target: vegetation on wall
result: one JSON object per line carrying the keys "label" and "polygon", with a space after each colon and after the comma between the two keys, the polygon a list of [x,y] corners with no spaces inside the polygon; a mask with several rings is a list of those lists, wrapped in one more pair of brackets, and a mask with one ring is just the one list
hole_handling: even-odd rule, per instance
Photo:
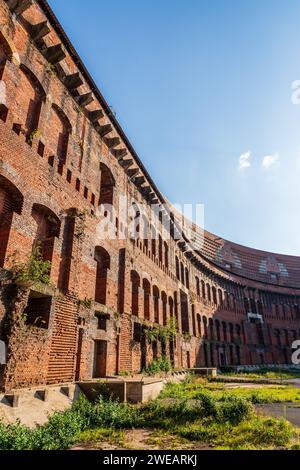
{"label": "vegetation on wall", "polygon": [[162,341],[166,343],[168,341],[174,340],[176,338],[177,330],[177,323],[175,319],[170,319],[166,326],[158,326],[151,328],[147,328],[144,333],[148,342],[151,343],[158,341]]}
{"label": "vegetation on wall", "polygon": [[9,261],[11,266],[10,269],[12,276],[12,281],[17,284],[20,283],[39,283],[47,285],[50,285],[50,280],[51,262],[43,260],[41,249],[40,245],[36,245],[29,259],[26,263],[21,263],[18,259],[18,253],[14,252]]}

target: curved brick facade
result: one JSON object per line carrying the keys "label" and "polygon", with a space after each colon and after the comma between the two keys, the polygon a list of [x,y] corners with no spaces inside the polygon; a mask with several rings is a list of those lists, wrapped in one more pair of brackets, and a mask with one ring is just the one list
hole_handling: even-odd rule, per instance
{"label": "curved brick facade", "polygon": [[[166,354],[179,367],[274,363],[291,363],[291,344],[300,332],[300,258],[267,253],[239,246],[192,227],[193,247],[189,245],[185,231],[177,240],[177,216],[161,195],[69,41],[45,0],[0,0],[0,263],[1,269],[0,338],[7,346],[7,364],[1,367],[1,384],[6,390],[40,384],[70,382],[126,372],[138,372],[154,357]],[[12,286],[5,279],[14,255],[20,261],[27,261],[37,241],[41,246],[43,258],[51,261],[51,286]],[[144,204],[147,222],[143,224],[135,208],[139,228],[151,227],[152,239],[144,236],[141,229],[139,240],[129,236],[120,216],[120,198],[125,196],[127,207]],[[167,325],[171,317],[177,319],[178,333],[175,341],[148,343],[143,332],[156,324]],[[116,236],[99,241],[98,225],[108,219]],[[154,224],[150,206],[165,204],[163,211]],[[164,238],[164,223],[171,221],[171,239]],[[110,213],[105,208],[112,203],[115,211]]]}

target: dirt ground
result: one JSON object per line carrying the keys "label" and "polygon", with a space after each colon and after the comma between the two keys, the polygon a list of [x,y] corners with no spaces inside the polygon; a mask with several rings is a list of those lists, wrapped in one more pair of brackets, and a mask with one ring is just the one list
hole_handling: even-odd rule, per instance
{"label": "dirt ground", "polygon": [[125,431],[125,438],[123,443],[119,444],[106,441],[85,443],[79,444],[71,448],[71,450],[211,450],[213,446],[210,447],[206,445],[192,443],[184,439],[169,435],[166,433],[159,431],[144,429],[135,429]]}

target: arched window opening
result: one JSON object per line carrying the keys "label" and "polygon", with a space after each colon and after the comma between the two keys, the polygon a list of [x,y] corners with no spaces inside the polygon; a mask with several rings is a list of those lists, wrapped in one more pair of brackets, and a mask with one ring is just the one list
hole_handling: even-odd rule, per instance
{"label": "arched window opening", "polygon": [[149,244],[150,232],[148,218],[144,214],[142,217],[142,226],[143,242],[146,253],[148,254],[149,246]]}
{"label": "arched window opening", "polygon": [[189,281],[189,272],[187,268],[185,268],[185,284],[188,289],[189,289],[190,284]]}
{"label": "arched window opening", "polygon": [[185,271],[183,263],[181,261],[181,282],[184,286],[185,284]]}
{"label": "arched window opening", "polygon": [[108,271],[110,268],[110,256],[106,250],[102,247],[95,247],[95,254],[94,258],[97,263],[96,281],[95,294],[95,301],[103,305],[107,305],[107,291]]}
{"label": "arched window opening", "polygon": [[164,292],[162,292],[161,296],[162,300],[163,318],[163,324],[164,326],[167,325],[167,294]]}
{"label": "arched window opening", "polygon": [[207,317],[205,316],[203,316],[203,320],[204,332],[204,337],[207,338],[208,338],[208,334],[207,321]]}
{"label": "arched window opening", "polygon": [[160,295],[159,290],[157,286],[154,286],[153,288],[153,292],[154,310],[154,319],[155,323],[159,323],[159,301]]}
{"label": "arched window opening", "polygon": [[212,292],[213,302],[216,306],[218,302],[217,301],[217,292],[215,287],[212,287]]}
{"label": "arched window opening", "polygon": [[27,109],[25,107],[24,109],[27,113],[25,125],[25,129],[27,134],[27,142],[32,144],[33,138],[33,133],[38,132],[42,103],[45,102],[46,94],[42,86],[39,81],[33,73],[26,66],[22,64],[20,67],[21,70],[26,77],[31,86],[32,91],[29,97],[29,101]]}
{"label": "arched window opening", "polygon": [[59,169],[61,169],[66,162],[67,158],[69,139],[72,132],[72,127],[68,118],[65,114],[62,109],[55,104],[52,105],[51,128],[51,133],[49,136],[49,145],[52,150],[57,157]]}
{"label": "arched window opening", "polygon": [[3,267],[4,265],[12,222],[14,213],[21,214],[23,205],[23,196],[19,190],[7,179],[0,175],[0,267]]}
{"label": "arched window opening", "polygon": [[101,176],[100,190],[100,194],[99,205],[103,205],[103,204],[112,206],[114,201],[114,195],[115,181],[113,176],[111,172],[107,166],[101,162],[100,166]]}
{"label": "arched window opening", "polygon": [[163,263],[163,243],[161,235],[159,235],[159,262],[162,263]]}
{"label": "arched window opening", "polygon": [[151,247],[152,257],[156,258],[157,253],[156,252],[156,241],[157,237],[155,228],[152,225],[151,227]]}
{"label": "arched window opening", "polygon": [[167,242],[164,242],[164,250],[165,266],[167,270],[169,267],[169,248]]}
{"label": "arched window opening", "polygon": [[198,297],[200,297],[201,293],[200,295],[200,282],[198,277],[196,275],[195,279],[196,285],[196,292]]}
{"label": "arched window opening", "polygon": [[169,307],[170,319],[173,319],[174,317],[174,301],[172,297],[169,297]]}
{"label": "arched window opening", "polygon": [[202,279],[201,284],[202,295],[203,299],[206,299],[206,294],[205,283]]}
{"label": "arched window opening", "polygon": [[13,107],[14,123],[14,128],[19,135],[22,131],[26,136],[27,143],[32,144],[34,136],[38,133],[39,123],[42,105],[46,98],[45,92],[42,86],[34,74],[25,66],[21,65],[20,67],[19,80]]}
{"label": "arched window opening", "polygon": [[59,238],[60,232],[60,221],[56,215],[48,208],[44,206],[38,204],[34,204],[32,210],[32,216],[35,222],[36,226],[36,233],[33,246],[34,250],[37,246],[40,251],[43,260],[52,262],[54,250],[55,238]]}
{"label": "arched window opening", "polygon": [[201,315],[199,314],[197,314],[197,320],[198,334],[200,338],[202,336],[201,321]]}
{"label": "arched window opening", "polygon": [[131,271],[131,276],[132,292],[131,307],[132,315],[137,316],[139,316],[139,297],[140,281],[140,277],[136,271]]}
{"label": "arched window opening", "polygon": [[180,280],[180,266],[178,257],[176,255],[176,261],[175,259],[176,267],[176,276],[177,280]]}
{"label": "arched window opening", "polygon": [[209,322],[209,327],[210,339],[212,340],[216,339],[214,337],[214,324],[212,319],[210,317]]}
{"label": "arched window opening", "polygon": [[224,341],[226,342],[228,341],[227,334],[227,324],[224,322],[222,322],[223,334]]}
{"label": "arched window opening", "polygon": [[177,324],[177,328],[179,326],[178,323],[178,296],[177,292],[174,292],[174,312]]}
{"label": "arched window opening", "polygon": [[196,324],[195,307],[196,306],[192,305],[192,320],[193,336],[196,337],[197,335]]}
{"label": "arched window opening", "polygon": [[144,300],[144,317],[146,320],[150,320],[150,299],[151,289],[150,282],[146,279],[144,279],[143,282]]}
{"label": "arched window opening", "polygon": [[220,306],[223,306],[223,294],[221,289],[218,289],[218,301]]}
{"label": "arched window opening", "polygon": [[211,302],[211,289],[209,284],[206,284],[207,298],[208,302]]}

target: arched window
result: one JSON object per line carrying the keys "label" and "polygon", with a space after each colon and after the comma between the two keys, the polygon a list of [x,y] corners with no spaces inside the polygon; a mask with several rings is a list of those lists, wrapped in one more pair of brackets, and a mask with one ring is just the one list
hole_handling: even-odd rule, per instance
{"label": "arched window", "polygon": [[99,205],[104,205],[102,204],[111,205],[112,207],[114,200],[114,196],[115,180],[113,176],[111,171],[109,169],[105,164],[101,163],[100,165],[101,177],[100,190],[100,194]]}
{"label": "arched window", "polygon": [[142,232],[143,242],[146,253],[147,254],[148,254],[149,244],[150,232],[148,219],[146,215],[144,213],[142,216]]}
{"label": "arched window", "polygon": [[192,307],[192,320],[193,336],[197,337],[196,324],[195,307],[193,304]]}
{"label": "arched window", "polygon": [[206,284],[207,298],[208,302],[211,302],[211,289],[209,284],[208,283]]}
{"label": "arched window", "polygon": [[181,261],[180,267],[181,265],[181,282],[184,286],[185,284],[185,271],[183,263]]}
{"label": "arched window", "polygon": [[54,249],[55,238],[59,238],[60,230],[60,221],[56,215],[48,208],[42,205],[38,204],[34,204],[32,210],[32,216],[35,222],[36,226],[36,233],[34,241],[33,248],[39,247],[43,260],[52,262],[53,257]]}
{"label": "arched window", "polygon": [[53,104],[52,107],[51,119],[49,123],[49,127],[48,144],[54,156],[56,156],[58,160],[58,165],[60,169],[65,165],[67,158],[69,139],[72,132],[72,127],[68,118],[62,109],[55,104]]}
{"label": "arched window", "polygon": [[203,299],[206,299],[206,294],[205,283],[202,279],[201,284],[202,295]]}
{"label": "arched window", "polygon": [[150,299],[151,289],[150,282],[146,279],[144,279],[143,282],[144,300],[144,317],[146,320],[150,320]]}
{"label": "arched window", "polygon": [[189,281],[189,272],[187,268],[185,268],[185,284],[188,289],[189,289],[190,284]]}
{"label": "arched window", "polygon": [[213,285],[212,290],[212,292],[213,302],[216,306],[218,302],[217,301],[217,292],[215,287]]}
{"label": "arched window", "polygon": [[177,292],[174,292],[174,312],[177,324],[177,328],[178,326],[178,296]]}
{"label": "arched window", "polygon": [[229,341],[228,340],[227,335],[227,324],[224,322],[222,322],[223,336],[225,342]]}
{"label": "arched window", "polygon": [[162,300],[163,316],[163,325],[167,325],[167,302],[168,302],[167,298],[167,294],[164,292],[162,292],[161,296]]}
{"label": "arched window", "polygon": [[151,225],[151,249],[152,257],[156,258],[156,241],[157,237],[155,228]]}
{"label": "arched window", "polygon": [[210,339],[212,340],[216,339],[214,337],[214,323],[211,317],[209,320],[209,325]]}
{"label": "arched window", "polygon": [[207,318],[206,316],[203,316],[204,333],[205,338],[207,338],[208,337]]}
{"label": "arched window", "polygon": [[12,222],[14,213],[21,214],[23,205],[23,196],[19,190],[7,179],[0,175],[0,267],[3,267],[4,265]]}
{"label": "arched window", "polygon": [[164,242],[164,256],[165,266],[167,270],[169,266],[169,248],[167,242]]}
{"label": "arched window", "polygon": [[154,286],[153,288],[153,292],[154,310],[154,319],[155,323],[159,323],[159,301],[160,295],[159,290],[157,286]]}
{"label": "arched window", "polygon": [[26,135],[27,142],[31,144],[33,140],[33,133],[38,131],[42,104],[46,98],[46,94],[42,86],[36,77],[25,65],[20,65],[20,77],[13,108],[14,123],[20,125],[23,129]]}
{"label": "arched window", "polygon": [[177,280],[180,280],[180,266],[178,257],[176,256],[175,262],[176,264],[176,276]]}
{"label": "arched window", "polygon": [[131,307],[132,315],[139,316],[139,295],[140,281],[140,277],[136,271],[131,271],[131,275],[132,293]]}
{"label": "arched window", "polygon": [[170,319],[173,319],[174,315],[174,301],[172,297],[169,297],[169,305]]}
{"label": "arched window", "polygon": [[199,277],[197,276],[195,276],[196,288],[197,295],[199,298],[201,294],[200,293],[200,284]]}
{"label": "arched window", "polygon": [[223,306],[223,294],[221,289],[218,289],[218,301],[220,306]]}
{"label": "arched window", "polygon": [[95,291],[95,301],[105,306],[107,302],[107,285],[108,271],[110,268],[110,256],[106,250],[102,247],[95,247],[95,260],[97,263],[96,284]]}
{"label": "arched window", "polygon": [[198,334],[200,338],[202,336],[201,325],[201,315],[199,314],[197,314],[197,320]]}
{"label": "arched window", "polygon": [[159,262],[162,263],[163,263],[163,243],[161,235],[159,233]]}

